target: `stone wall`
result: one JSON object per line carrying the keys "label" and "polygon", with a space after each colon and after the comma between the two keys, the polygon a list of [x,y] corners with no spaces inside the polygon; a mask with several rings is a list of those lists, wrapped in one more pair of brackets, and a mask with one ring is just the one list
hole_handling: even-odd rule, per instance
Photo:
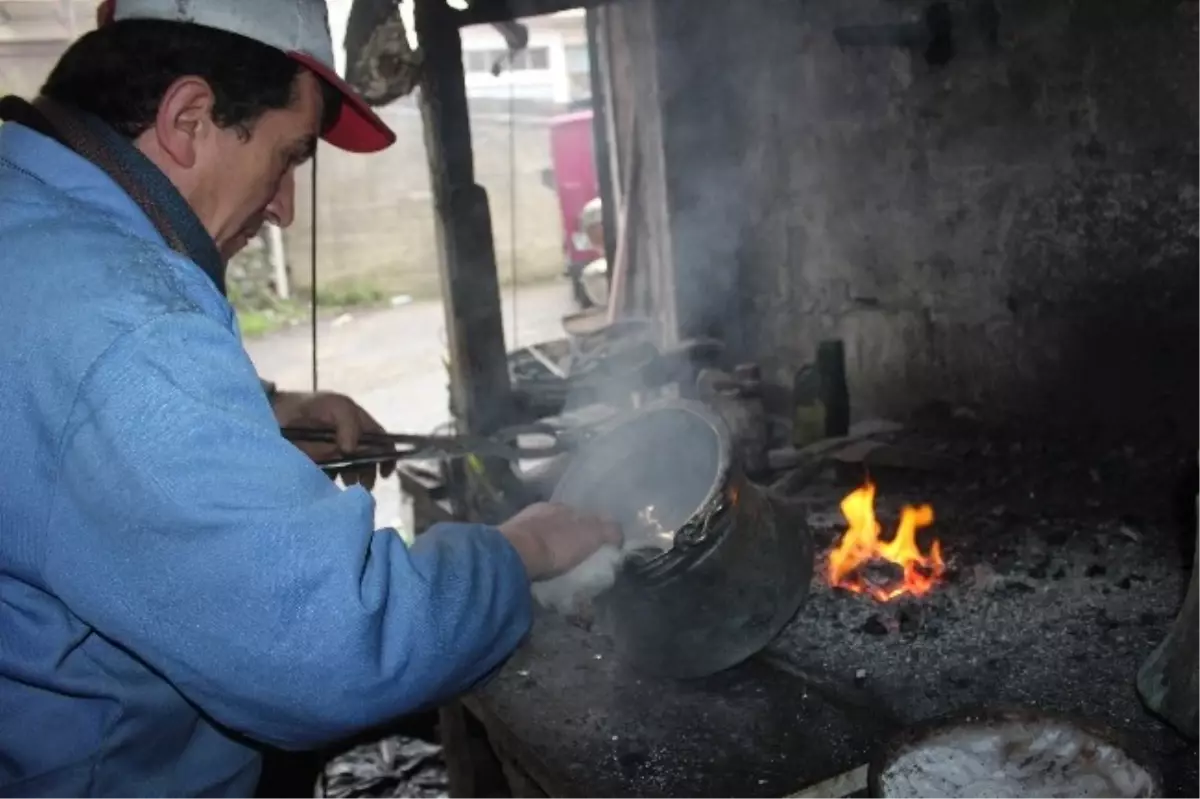
{"label": "stone wall", "polygon": [[1195,435],[1197,408],[1197,5],[1193,2],[1148,2],[999,0],[995,43],[979,34],[978,2],[951,2],[953,11],[974,13],[973,41],[960,40],[957,55],[941,67],[928,64],[922,52],[893,47],[839,48],[835,27],[918,20],[924,6],[883,0],[743,0],[656,0],[659,74],[680,321],[686,332],[721,332],[747,355],[764,359],[781,381],[812,356],[817,340],[838,335],[847,341],[852,399],[857,413],[902,413],[931,400],[974,404],[994,415],[1103,423],[1113,430],[1168,421]]}

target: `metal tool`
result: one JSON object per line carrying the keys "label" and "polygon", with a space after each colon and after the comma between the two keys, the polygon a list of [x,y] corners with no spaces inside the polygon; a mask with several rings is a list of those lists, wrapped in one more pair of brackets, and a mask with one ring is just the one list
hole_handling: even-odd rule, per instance
{"label": "metal tool", "polygon": [[[369,450],[387,449],[383,452],[373,451],[321,463],[321,467],[328,470],[338,470],[360,466],[406,460],[430,460],[464,457],[471,455],[514,461],[548,458],[566,452],[574,445],[563,429],[544,423],[534,423],[505,428],[490,436],[424,435],[389,433],[364,433],[360,438],[360,445]],[[312,442],[335,443],[335,432],[328,429],[286,427],[282,429],[283,436],[292,442]],[[530,447],[517,444],[520,436],[535,436],[550,437],[553,442],[546,446]]]}
{"label": "metal tool", "polygon": [[962,53],[979,51],[990,52],[998,49],[1000,41],[1000,13],[994,0],[974,0],[963,7],[952,10],[949,3],[939,1],[928,4],[920,20],[887,24],[861,24],[836,27],[832,32],[839,46],[852,48],[895,47],[921,52],[926,62],[933,66],[945,65]]}

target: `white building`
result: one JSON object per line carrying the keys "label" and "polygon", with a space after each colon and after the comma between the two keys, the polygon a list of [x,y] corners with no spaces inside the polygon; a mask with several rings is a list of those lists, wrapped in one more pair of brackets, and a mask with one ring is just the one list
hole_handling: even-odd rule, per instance
{"label": "white building", "polygon": [[83,0],[0,0],[0,96],[11,93],[26,96],[35,95],[58,58],[76,36],[94,27],[97,2]]}
{"label": "white building", "polygon": [[[495,28],[489,25],[470,26],[462,31],[467,92],[470,97],[508,99],[539,100],[562,105],[591,96],[584,10],[576,9],[522,20],[529,30],[529,46],[510,61],[504,39]],[[15,93],[27,96],[35,94],[57,58],[77,36],[93,28],[98,0],[0,0],[0,94]],[[339,71],[344,71],[345,59],[342,43],[352,0],[327,0]],[[411,25],[411,4],[405,1],[401,9]]]}
{"label": "white building", "polygon": [[468,97],[507,99],[511,96],[523,100],[540,100],[563,105],[591,96],[585,15],[583,9],[572,9],[552,14],[520,20],[529,30],[529,45],[510,60],[504,39],[496,29],[489,25],[470,26],[462,31],[462,39]]}

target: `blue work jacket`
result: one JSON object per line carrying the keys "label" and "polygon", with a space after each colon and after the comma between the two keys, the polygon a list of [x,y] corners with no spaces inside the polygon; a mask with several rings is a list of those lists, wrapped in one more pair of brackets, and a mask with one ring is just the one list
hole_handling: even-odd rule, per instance
{"label": "blue work jacket", "polygon": [[291,749],[313,748],[462,692],[498,666],[528,631],[531,611],[528,579],[517,554],[496,529],[481,525],[439,524],[408,549],[394,530],[373,530],[373,498],[359,486],[343,490],[282,436],[224,297],[196,264],[171,250],[132,199],[96,166],[27,127],[0,125],[0,642],[0,795],[252,796],[261,765],[254,741]]}

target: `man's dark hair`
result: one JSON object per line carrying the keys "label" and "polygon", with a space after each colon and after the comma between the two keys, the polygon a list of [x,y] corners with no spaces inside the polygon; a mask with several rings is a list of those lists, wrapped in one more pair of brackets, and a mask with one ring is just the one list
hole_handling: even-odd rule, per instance
{"label": "man's dark hair", "polygon": [[[252,127],[265,111],[287,108],[295,98],[295,81],[303,66],[279,50],[243,36],[194,24],[153,20],[123,20],[108,24],[81,37],[64,53],[44,85],[42,94],[56,101],[93,114],[129,138],[135,138],[153,125],[161,100],[172,83],[185,75],[203,78],[214,92],[213,121],[222,128],[236,128],[241,136],[248,137]],[[322,130],[328,130],[341,108],[341,95],[321,80],[324,99]]]}

